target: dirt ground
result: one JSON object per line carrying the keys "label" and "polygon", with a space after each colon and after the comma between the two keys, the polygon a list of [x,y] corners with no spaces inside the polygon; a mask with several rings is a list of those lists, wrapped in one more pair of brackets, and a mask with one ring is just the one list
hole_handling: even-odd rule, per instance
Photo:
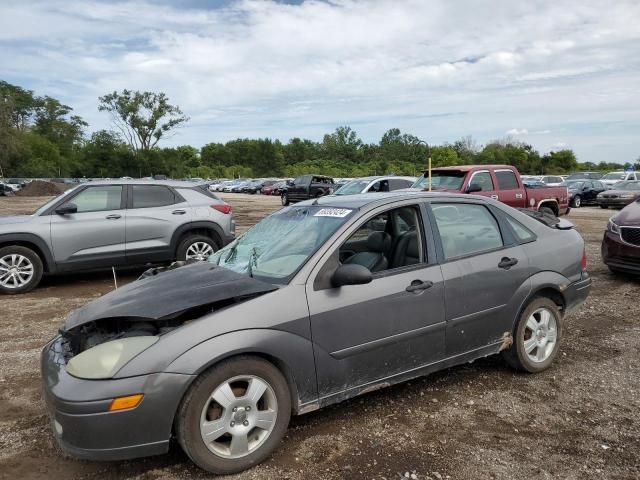
{"label": "dirt ground", "polygon": [[[554,367],[539,375],[514,374],[497,356],[379,391],[294,419],[281,447],[267,462],[233,478],[252,479],[400,479],[469,479],[554,478],[571,479],[594,478],[623,479],[640,478],[640,317],[638,313],[640,281],[612,275],[600,261],[600,242],[610,211],[583,207],[568,216],[585,238],[593,289],[587,303],[566,319],[560,355]],[[168,455],[126,462],[110,463],[85,462],[67,458],[56,447],[41,397],[38,361],[41,346],[51,338],[69,311],[112,289],[111,274],[84,274],[46,279],[43,286],[26,295],[0,298],[0,479],[151,479],[208,478],[174,445]],[[278,198],[243,195],[227,195],[242,230],[278,206]],[[0,214],[31,212],[47,198],[0,198]],[[124,273],[119,281],[131,281],[138,272]]]}

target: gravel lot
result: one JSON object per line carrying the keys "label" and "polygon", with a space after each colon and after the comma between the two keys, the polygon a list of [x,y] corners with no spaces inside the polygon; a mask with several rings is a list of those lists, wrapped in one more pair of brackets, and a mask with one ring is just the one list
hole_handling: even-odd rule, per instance
{"label": "gravel lot", "polygon": [[[640,319],[637,313],[640,296],[640,281],[611,275],[600,260],[600,239],[611,211],[587,208],[572,211],[569,218],[585,238],[593,288],[588,302],[566,319],[561,353],[554,367],[539,375],[514,374],[496,356],[370,394],[292,420],[282,446],[268,462],[233,478],[278,479],[360,478],[373,479],[415,478],[419,479],[596,478],[626,479],[640,478]],[[40,347],[52,337],[68,312],[113,288],[109,272],[45,279],[43,286],[26,295],[0,298],[0,479],[113,479],[117,478],[144,479],[208,478],[192,465],[176,445],[168,455],[120,463],[85,462],[64,457],[54,443],[41,397],[38,363]],[[241,231],[280,205],[278,197],[228,195]],[[43,197],[0,198],[0,214],[28,213],[48,199]],[[120,282],[131,281],[139,271],[121,274]]]}

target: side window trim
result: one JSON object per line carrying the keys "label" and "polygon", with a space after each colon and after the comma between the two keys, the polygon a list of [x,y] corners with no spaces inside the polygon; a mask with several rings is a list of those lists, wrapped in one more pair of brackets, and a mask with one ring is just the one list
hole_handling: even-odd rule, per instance
{"label": "side window trim", "polygon": [[491,181],[492,186],[492,190],[482,190],[485,191],[494,191],[497,189],[496,188],[493,175],[492,175],[490,170],[478,170],[474,172],[473,172],[471,176],[467,185],[468,186],[470,186],[473,182],[474,177],[478,174],[482,173],[486,173],[488,174]]}
{"label": "side window trim", "polygon": [[[499,218],[497,218],[492,209],[482,202],[464,201],[454,201],[450,200],[434,201],[430,200],[425,206],[428,210],[431,225],[433,225],[433,238],[435,243],[438,263],[443,264],[490,253],[503,250],[511,247],[514,245],[508,245],[505,236],[503,225]],[[439,204],[451,204],[474,205],[481,206],[487,209],[489,213],[495,220],[501,236],[503,245],[500,247],[472,253],[455,257],[448,259],[445,256],[441,238],[436,221],[435,213],[433,212],[432,205]]]}

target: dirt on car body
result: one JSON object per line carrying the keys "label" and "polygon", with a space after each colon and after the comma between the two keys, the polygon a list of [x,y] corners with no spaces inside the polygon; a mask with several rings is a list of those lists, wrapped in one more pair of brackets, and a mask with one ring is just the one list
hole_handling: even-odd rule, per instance
{"label": "dirt on car body", "polygon": [[[640,477],[640,384],[640,320],[637,315],[640,281],[611,274],[600,260],[600,242],[610,212],[587,208],[573,210],[569,217],[585,240],[593,286],[588,302],[566,319],[560,355],[553,367],[538,375],[515,374],[496,356],[388,388],[293,419],[284,444],[269,461],[235,477],[239,478],[292,479],[323,478],[415,478],[419,479],[596,478],[627,479]],[[113,289],[113,276],[107,272],[47,278],[41,287],[26,295],[0,297],[0,386],[0,478],[15,479],[61,478],[140,479],[207,478],[207,474],[192,465],[176,444],[166,456],[116,463],[86,462],[65,457],[55,445],[41,395],[39,365],[40,348],[54,335],[68,312]],[[230,194],[224,197],[233,206],[240,233],[281,204],[278,197]],[[0,199],[0,214],[28,213],[47,200],[42,197],[10,197]],[[134,280],[141,270],[117,272],[119,284]]]}

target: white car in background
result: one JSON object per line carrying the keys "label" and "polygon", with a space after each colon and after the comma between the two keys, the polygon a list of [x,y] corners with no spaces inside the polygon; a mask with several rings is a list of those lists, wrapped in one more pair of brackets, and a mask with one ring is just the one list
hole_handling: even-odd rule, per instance
{"label": "white car in background", "polygon": [[606,174],[599,180],[605,185],[607,189],[611,189],[615,184],[622,181],[635,180],[640,180],[640,172],[628,171],[615,171]]}
{"label": "white car in background", "polygon": [[375,176],[358,178],[354,179],[337,189],[333,195],[350,195],[363,193],[386,192],[410,188],[416,181],[416,177],[400,176]]}

